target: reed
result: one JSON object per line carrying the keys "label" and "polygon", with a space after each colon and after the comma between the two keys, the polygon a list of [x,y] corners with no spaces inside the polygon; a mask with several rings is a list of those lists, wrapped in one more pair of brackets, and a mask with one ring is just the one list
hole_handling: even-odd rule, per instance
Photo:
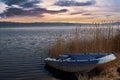
{"label": "reed", "polygon": [[[84,28],[85,29],[81,30],[83,28],[77,28],[74,33],[71,37],[73,38],[71,40],[68,36],[67,39],[69,40],[65,41],[63,37],[62,39],[62,35],[61,33],[58,37],[57,35],[57,39],[55,45],[54,45],[49,49],[49,53],[52,57],[56,57],[61,54],[70,53],[107,53],[120,52],[120,30],[118,27],[118,31],[115,32],[114,29],[114,27],[106,25],[103,25],[101,26],[100,24],[94,24],[94,29],[92,28],[86,28],[88,29]],[[81,37],[81,31],[86,32],[88,33],[83,36],[85,37]],[[102,27],[103,26],[103,27],[104,29],[100,28]],[[104,27],[108,27],[106,28],[105,29]]]}
{"label": "reed", "polygon": [[78,80],[119,80],[120,78],[119,74],[117,73],[115,68],[110,68],[106,70],[106,74],[105,72],[101,74],[98,76],[94,76],[94,73],[93,76],[90,77],[89,74],[82,74],[84,75],[78,74],[76,75],[77,79]]}
{"label": "reed", "polygon": [[[91,74],[93,74],[95,72],[95,74],[99,72],[102,73],[106,73],[103,75],[104,74],[99,74],[99,76],[95,76],[93,75],[92,78],[89,78],[88,75],[77,75],[78,80],[108,80],[112,79],[115,80],[120,79],[120,77],[118,74],[117,76],[117,71],[116,71],[120,64],[120,27],[119,25],[109,25],[97,24],[95,23],[93,27],[95,28],[77,28],[72,36],[67,37],[67,40],[64,39],[61,34],[58,36],[57,37],[56,43],[49,49],[49,53],[51,57],[57,57],[61,54],[73,53],[114,53],[117,57],[117,59],[116,60],[106,64],[100,65],[95,68]],[[84,36],[81,37],[81,32],[83,32]],[[114,71],[110,71],[112,67],[113,70],[114,68]],[[117,29],[115,30],[114,26],[116,26]],[[115,74],[114,76],[112,75]],[[90,25],[89,27],[91,27]]]}

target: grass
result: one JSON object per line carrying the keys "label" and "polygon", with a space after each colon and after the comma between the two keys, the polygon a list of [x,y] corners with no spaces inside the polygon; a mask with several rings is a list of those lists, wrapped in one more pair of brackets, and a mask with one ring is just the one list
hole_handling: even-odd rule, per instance
{"label": "grass", "polygon": [[[88,76],[89,75],[81,76],[82,75],[77,76],[78,78],[78,80],[117,80],[119,78],[120,80],[120,76],[117,73],[117,69],[120,65],[120,26],[118,25],[106,25],[94,24],[93,28],[77,28],[72,36],[66,38],[68,39],[66,41],[62,36],[62,34],[59,35],[57,39],[55,44],[54,45],[50,47],[49,51],[49,55],[52,57],[58,57],[58,55],[68,53],[74,53],[72,54],[77,53],[114,53],[117,57],[117,59],[116,60],[109,63],[97,66],[93,71],[100,72],[99,76],[93,76],[93,77],[89,79]],[[82,38],[81,35],[82,35],[81,32],[83,32],[84,36]],[[117,26],[117,29],[115,30],[114,26]],[[101,28],[102,27],[104,28]],[[112,70],[114,71],[111,71]]]}

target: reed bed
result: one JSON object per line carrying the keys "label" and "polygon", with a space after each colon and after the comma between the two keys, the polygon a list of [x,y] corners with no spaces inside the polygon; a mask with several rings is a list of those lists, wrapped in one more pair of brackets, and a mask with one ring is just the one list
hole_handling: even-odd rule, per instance
{"label": "reed bed", "polygon": [[[62,34],[59,34],[57,37],[56,43],[49,48],[49,55],[52,57],[57,57],[61,54],[73,53],[114,53],[117,57],[117,59],[116,60],[106,64],[97,66],[94,70],[93,68],[93,73],[91,73],[91,74],[100,72],[99,76],[92,76],[92,78],[89,78],[88,75],[82,76],[79,74],[78,76],[77,74],[78,80],[118,80],[116,79],[120,80],[120,76],[116,73],[118,73],[117,70],[119,66],[120,68],[120,26],[118,25],[105,25],[99,24],[95,24],[91,27],[93,28],[90,28],[91,26],[85,28],[79,27],[81,28],[76,28],[76,29],[73,35],[69,38],[68,36],[66,41],[62,36]],[[81,31],[84,31],[82,32],[86,34],[85,35],[81,37]],[[111,71],[111,69],[113,70],[115,71]],[[83,30],[81,30],[82,28]],[[104,72],[104,76],[103,74]]]}
{"label": "reed bed", "polygon": [[[105,25],[103,27],[103,28],[99,25],[95,24],[94,27],[95,28],[86,28],[88,29],[84,28],[85,29],[81,30],[83,28],[79,27],[81,28],[76,28],[75,32],[74,33],[71,37],[72,37],[72,39],[68,37],[67,38],[66,42],[60,33],[57,37],[57,39],[55,45],[52,46],[49,50],[49,52],[50,56],[55,57],[56,57],[61,54],[70,53],[113,53],[113,52],[115,53],[120,51],[120,30],[119,25],[117,30],[114,30],[114,26],[112,27],[113,26],[108,26],[108,24],[106,29],[105,27],[104,29]],[[85,37],[81,37],[81,35],[80,31],[86,32],[88,33],[83,36]]]}

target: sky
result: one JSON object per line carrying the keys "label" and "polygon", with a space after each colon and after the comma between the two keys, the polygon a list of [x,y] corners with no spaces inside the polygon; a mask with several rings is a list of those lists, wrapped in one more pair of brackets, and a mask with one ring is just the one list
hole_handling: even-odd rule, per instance
{"label": "sky", "polygon": [[104,21],[102,20],[109,21],[120,21],[120,0],[0,0],[0,22],[6,21],[9,22],[70,22],[74,23],[93,22]]}

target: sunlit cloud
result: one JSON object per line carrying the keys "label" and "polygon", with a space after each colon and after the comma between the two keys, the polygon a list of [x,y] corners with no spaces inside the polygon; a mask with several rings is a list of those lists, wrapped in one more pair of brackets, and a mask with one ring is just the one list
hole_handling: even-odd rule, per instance
{"label": "sunlit cloud", "polygon": [[3,13],[6,9],[8,6],[4,3],[0,2],[0,13]]}

